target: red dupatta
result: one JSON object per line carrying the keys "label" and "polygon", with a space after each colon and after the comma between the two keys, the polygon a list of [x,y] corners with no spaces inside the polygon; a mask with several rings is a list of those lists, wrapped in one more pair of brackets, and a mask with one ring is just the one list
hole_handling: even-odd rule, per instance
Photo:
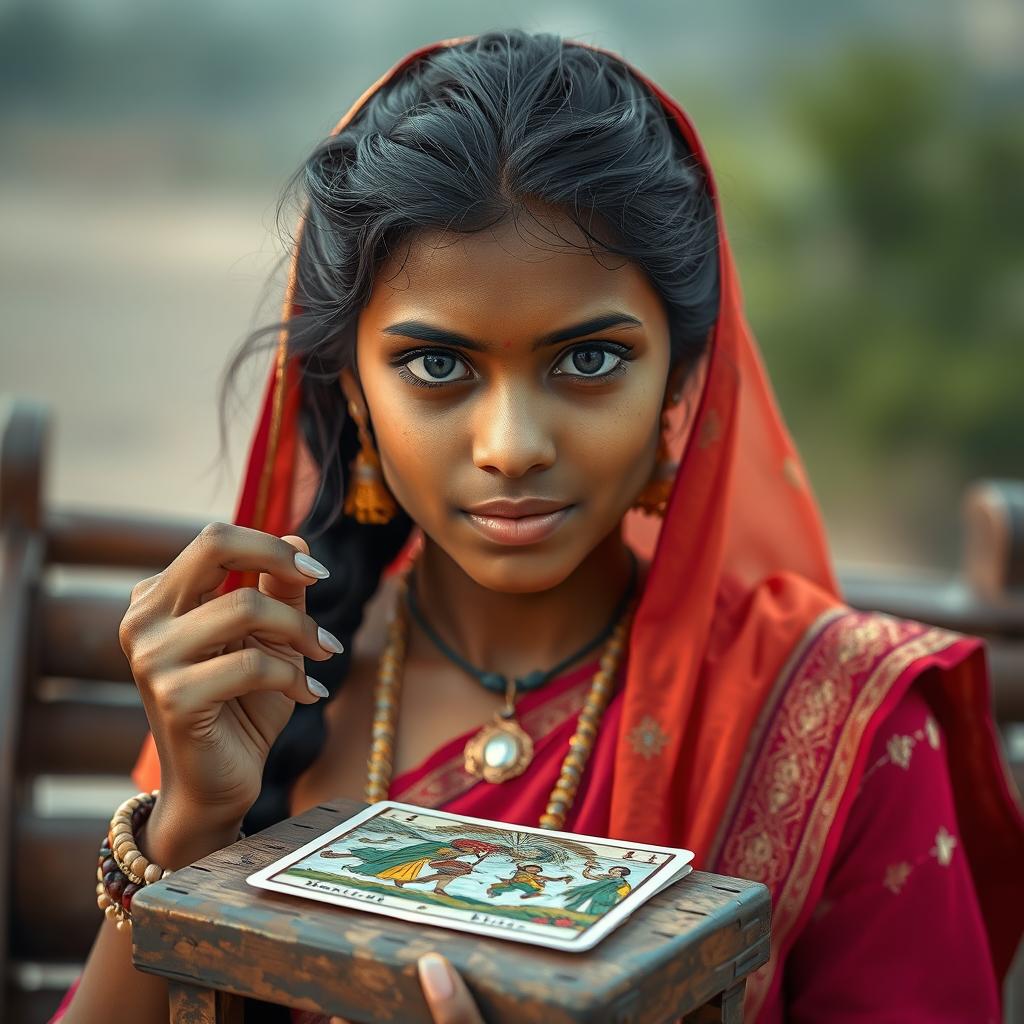
{"label": "red dupatta", "polygon": [[[1005,971],[1021,930],[1006,908],[1023,903],[1018,864],[1024,863],[1024,832],[992,732],[985,660],[979,641],[882,616],[851,612],[841,600],[817,506],[776,403],[746,316],[711,167],[695,128],[677,103],[633,67],[628,68],[659,98],[702,165],[715,204],[722,300],[707,356],[691,383],[695,399],[672,410],[670,448],[680,463],[664,519],[660,523],[630,512],[623,523],[624,538],[652,563],[630,634],[623,686],[617,700],[614,748],[605,755],[608,836],[689,847],[698,864],[769,881],[776,901],[773,963],[804,922],[821,888],[877,726],[925,668],[938,675],[934,698],[947,733],[964,837],[998,970]],[[301,378],[282,332],[253,440],[234,522],[278,535],[296,532],[315,488],[316,471],[297,428]],[[824,716],[814,744],[803,746],[797,770],[805,785],[765,794],[794,740],[785,724],[810,709]],[[333,130],[340,133],[371,94],[416,61],[471,36],[425,45],[400,60],[361,96]],[[774,834],[771,857],[751,856],[771,823],[763,811],[781,798],[785,804],[785,834]],[[151,735],[140,755],[133,778],[144,789],[158,785],[159,767]],[[284,303],[284,320],[300,309],[293,263]],[[773,979],[773,967],[753,986],[748,1009],[759,1005]],[[232,573],[222,590],[257,584],[254,575]],[[387,573],[402,568],[419,538],[416,532]],[[995,877],[1006,857],[1017,857],[1017,872]],[[834,698],[821,704],[824,681]]]}

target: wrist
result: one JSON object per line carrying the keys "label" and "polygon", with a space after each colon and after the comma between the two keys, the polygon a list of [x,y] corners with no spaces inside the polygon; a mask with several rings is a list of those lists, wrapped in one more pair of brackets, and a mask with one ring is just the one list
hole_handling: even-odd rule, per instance
{"label": "wrist", "polygon": [[142,826],[137,837],[137,844],[147,859],[170,871],[178,870],[216,851],[231,845],[238,840],[243,815],[210,815],[202,813],[193,805],[183,805],[167,798],[161,792],[149,818]]}

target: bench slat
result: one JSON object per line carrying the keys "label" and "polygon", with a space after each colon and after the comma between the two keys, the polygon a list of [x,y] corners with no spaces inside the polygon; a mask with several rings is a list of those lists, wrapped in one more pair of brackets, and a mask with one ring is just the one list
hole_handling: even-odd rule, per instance
{"label": "bench slat", "polygon": [[129,594],[87,591],[60,593],[44,589],[39,598],[39,622],[36,654],[39,675],[44,675],[118,682],[133,682],[128,662],[118,641],[118,628],[128,606]]}
{"label": "bench slat", "polygon": [[22,776],[47,774],[81,775],[87,769],[90,775],[127,775],[131,771],[148,729],[148,722],[141,706],[110,706],[72,701],[50,703],[33,702],[26,708],[18,769]]}
{"label": "bench slat", "polygon": [[[17,852],[11,866],[13,881],[10,933],[13,937],[11,955],[18,960],[77,960],[90,948],[103,917],[95,901],[96,857],[109,821],[98,818],[45,818],[27,812],[17,815],[15,823],[14,848]],[[52,879],[59,880],[59,885],[47,884]]]}

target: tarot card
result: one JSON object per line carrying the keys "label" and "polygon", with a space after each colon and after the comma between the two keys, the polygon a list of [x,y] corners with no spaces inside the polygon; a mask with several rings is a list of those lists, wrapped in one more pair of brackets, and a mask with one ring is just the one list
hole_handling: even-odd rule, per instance
{"label": "tarot card", "polygon": [[405,920],[568,951],[589,950],[652,896],[691,871],[692,851],[501,823],[384,800],[369,807],[246,879],[252,886]]}

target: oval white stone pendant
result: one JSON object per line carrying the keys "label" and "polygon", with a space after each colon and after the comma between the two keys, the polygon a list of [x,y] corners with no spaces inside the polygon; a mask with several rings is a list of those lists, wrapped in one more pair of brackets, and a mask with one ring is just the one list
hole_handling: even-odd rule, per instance
{"label": "oval white stone pendant", "polygon": [[533,753],[533,741],[514,719],[503,718],[499,712],[491,724],[487,725],[468,741],[464,749],[465,769],[469,774],[492,783],[500,783],[521,775],[532,761]]}

